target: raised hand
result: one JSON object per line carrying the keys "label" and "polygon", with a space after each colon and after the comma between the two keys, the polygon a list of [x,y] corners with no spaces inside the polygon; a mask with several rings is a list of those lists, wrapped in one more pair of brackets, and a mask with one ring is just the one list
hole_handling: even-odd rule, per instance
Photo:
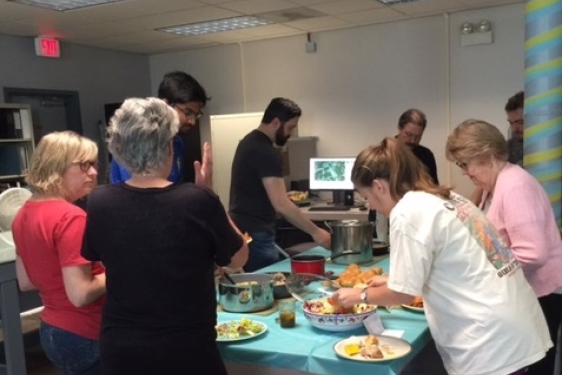
{"label": "raised hand", "polygon": [[212,152],[210,144],[208,142],[204,142],[203,149],[202,162],[196,161],[194,162],[195,178],[195,184],[208,187],[208,188],[212,189],[212,168],[213,164],[212,159]]}

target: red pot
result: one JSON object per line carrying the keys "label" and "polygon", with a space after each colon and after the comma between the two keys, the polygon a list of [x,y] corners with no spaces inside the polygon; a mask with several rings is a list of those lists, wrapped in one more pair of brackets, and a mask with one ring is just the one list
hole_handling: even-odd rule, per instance
{"label": "red pot", "polygon": [[325,274],[325,264],[326,258],[321,255],[314,255],[298,254],[291,257],[291,273],[305,273],[314,274],[322,276],[326,275]]}

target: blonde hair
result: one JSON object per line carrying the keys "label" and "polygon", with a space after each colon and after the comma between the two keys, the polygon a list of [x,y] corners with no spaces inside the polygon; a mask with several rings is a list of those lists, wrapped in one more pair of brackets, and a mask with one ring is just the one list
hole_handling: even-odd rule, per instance
{"label": "blonde hair", "polygon": [[60,132],[53,132],[46,135],[39,142],[31,158],[30,165],[26,178],[26,182],[30,185],[34,192],[47,195],[66,197],[63,186],[63,176],[72,163],[90,161],[96,161],[98,157],[98,148],[95,142],[72,131],[62,131]]}
{"label": "blonde hair", "polygon": [[491,124],[482,120],[472,119],[467,119],[455,128],[453,132],[448,138],[446,145],[446,156],[449,161],[461,161],[466,162],[471,160],[480,161],[484,161],[493,157],[503,161],[508,160],[508,146],[505,138],[498,128]]}
{"label": "blonde hair", "polygon": [[356,159],[352,172],[352,180],[355,185],[361,187],[370,187],[375,179],[386,180],[389,185],[391,197],[396,201],[400,200],[408,191],[423,191],[440,196],[444,198],[449,198],[451,189],[434,184],[425,167],[418,159],[407,145],[396,139],[387,137],[378,145],[374,145],[367,148],[360,152]]}

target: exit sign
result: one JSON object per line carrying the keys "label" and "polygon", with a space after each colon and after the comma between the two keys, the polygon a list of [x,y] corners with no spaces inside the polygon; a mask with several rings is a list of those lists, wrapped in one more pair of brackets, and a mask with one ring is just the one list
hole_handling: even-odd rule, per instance
{"label": "exit sign", "polygon": [[35,50],[37,55],[45,57],[58,58],[60,57],[60,47],[59,42],[56,38],[42,37],[36,37],[35,40]]}

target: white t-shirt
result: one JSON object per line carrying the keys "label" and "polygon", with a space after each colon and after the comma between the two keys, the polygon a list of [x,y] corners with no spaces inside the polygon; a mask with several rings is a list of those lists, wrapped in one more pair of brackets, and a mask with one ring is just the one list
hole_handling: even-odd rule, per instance
{"label": "white t-shirt", "polygon": [[511,250],[507,248],[495,229],[480,211],[467,199],[453,193],[450,201],[424,192],[407,192],[390,213],[390,240],[391,246],[388,287],[397,292],[423,296],[425,311],[430,330],[448,373],[452,375],[507,375],[539,360],[552,345],[544,317],[535,295]]}

